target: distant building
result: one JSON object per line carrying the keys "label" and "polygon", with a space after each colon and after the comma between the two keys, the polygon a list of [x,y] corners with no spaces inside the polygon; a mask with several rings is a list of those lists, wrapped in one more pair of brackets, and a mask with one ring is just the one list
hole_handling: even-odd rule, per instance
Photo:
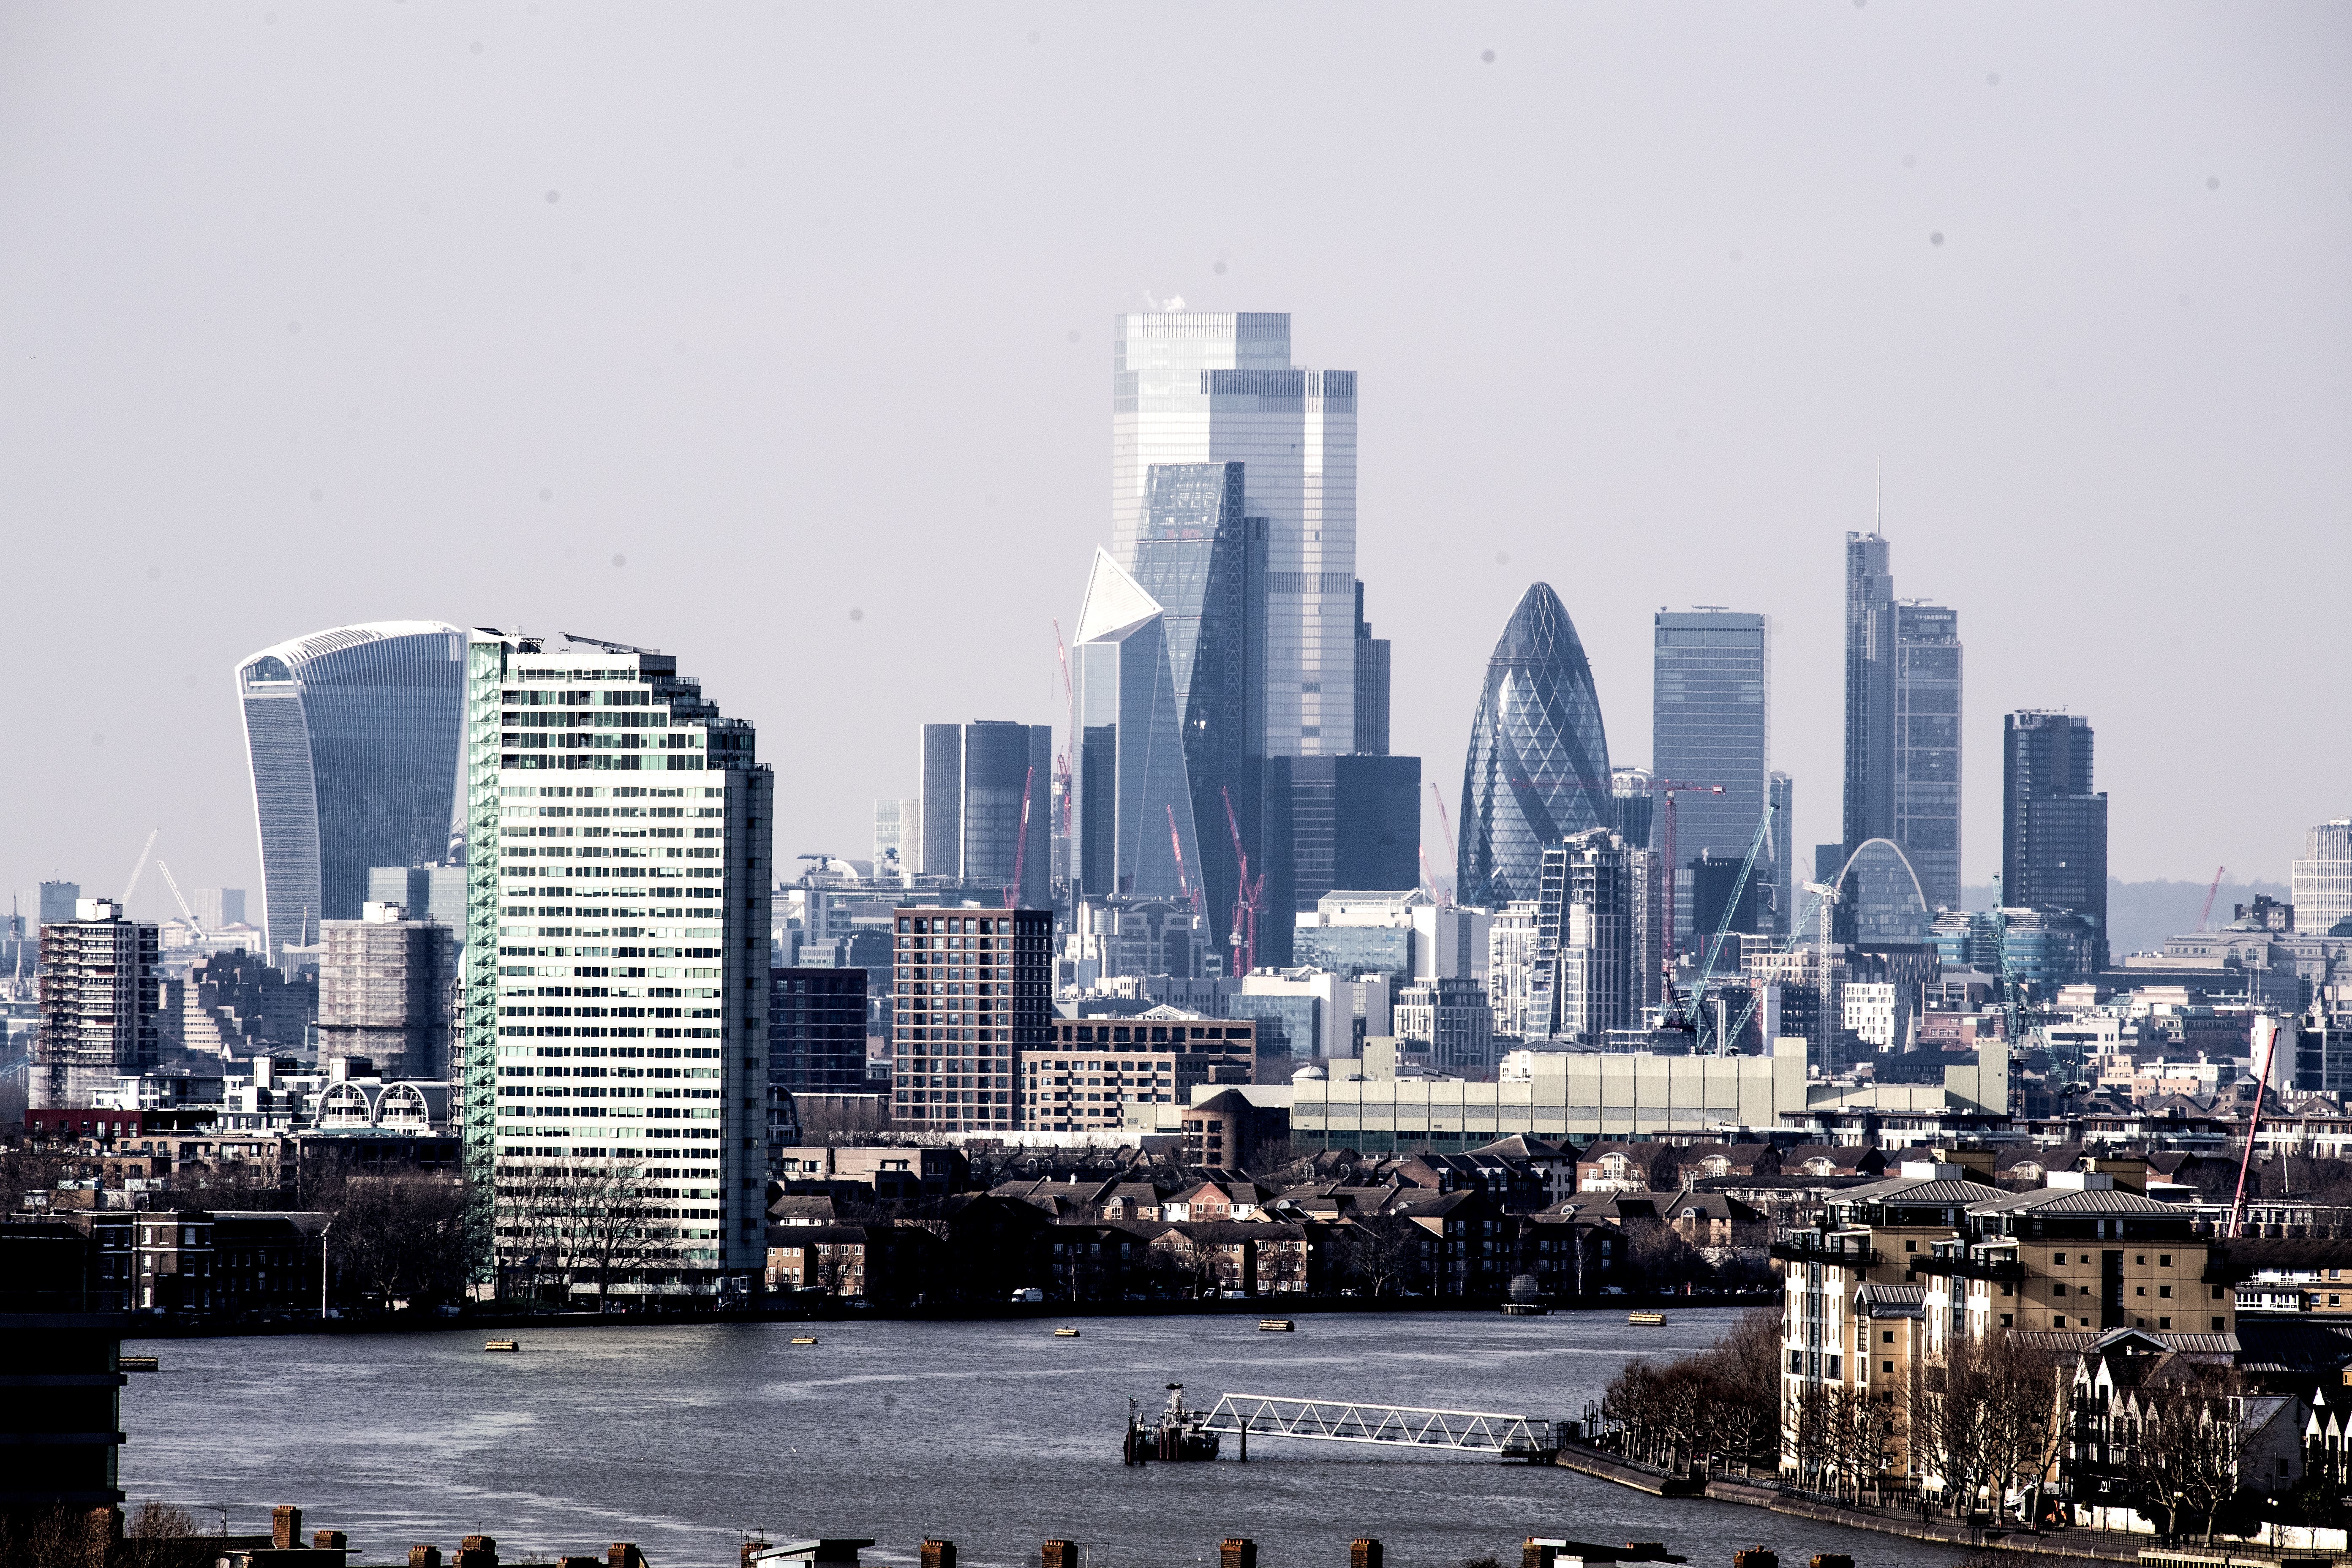
{"label": "distant building", "polygon": [[1774,814],[1770,840],[1772,933],[1784,941],[1790,937],[1796,911],[1793,837],[1793,782],[1790,774],[1775,772],[1769,776],[1769,796]]}
{"label": "distant building", "polygon": [[446,1079],[448,1073],[454,999],[460,981],[454,932],[437,920],[410,920],[398,903],[369,902],[357,920],[321,922],[322,957],[319,971],[319,1052],[321,1062],[359,1058],[371,1061],[384,1079]]}
{"label": "distant building", "polygon": [[1163,606],[1105,552],[1097,550],[1073,648],[1074,882],[1079,894],[1190,899],[1192,868],[1202,863]]}
{"label": "distant building", "polygon": [[1962,715],[1962,647],[1957,633],[1957,613],[1946,607],[1906,602],[1896,605],[1897,656],[1895,838],[1916,873],[1928,910],[1960,905]]}
{"label": "distant building", "polygon": [[1387,755],[1390,749],[1391,687],[1391,642],[1372,636],[1372,625],[1364,617],[1364,584],[1356,582],[1356,715],[1355,745],[1357,755]]}
{"label": "distant building", "polygon": [[[1677,802],[1677,878],[1702,856],[1742,860],[1766,813],[1770,736],[1770,621],[1766,616],[1704,607],[1685,612],[1659,611],[1654,618],[1654,764],[1658,777],[1720,786],[1722,795],[1687,795]],[[1679,946],[1699,927],[1686,895],[1676,915]]]}
{"label": "distant building", "polygon": [[2107,798],[2093,790],[2093,731],[2087,720],[2079,715],[2026,710],[2004,715],[2003,839],[2001,903],[2011,907],[2068,910],[2084,917],[2099,936],[2089,968],[2105,969],[2107,891]]}
{"label": "distant building", "polygon": [[1514,900],[1493,913],[1488,930],[1486,979],[1494,1036],[1517,1042],[1526,1037],[1539,944],[1538,926],[1538,900]]}
{"label": "distant building", "polygon": [[1598,1043],[1608,1031],[1631,1027],[1636,1016],[1634,959],[1637,951],[1633,922],[1633,853],[1620,836],[1603,827],[1574,834],[1543,852],[1536,915],[1538,957],[1530,986],[1527,1038]]}
{"label": "distant building", "polygon": [[246,924],[246,897],[244,889],[226,889],[199,888],[193,890],[191,897],[193,910],[198,922],[208,931],[218,931],[227,927]]}
{"label": "distant building", "polygon": [[69,923],[77,918],[77,908],[81,897],[80,885],[70,881],[54,880],[39,883],[38,924],[43,925]]}
{"label": "distant building", "polygon": [[1257,1165],[1269,1145],[1281,1144],[1286,1149],[1289,1133],[1289,1113],[1280,1107],[1259,1107],[1239,1089],[1228,1089],[1184,1110],[1181,1117],[1183,1163],[1191,1165],[1213,1169],[1246,1169]]}
{"label": "distant building", "polygon": [[1225,999],[1229,1017],[1254,1019],[1265,1053],[1301,1064],[1317,1058],[1356,1058],[1364,1037],[1391,1035],[1393,991],[1387,974],[1376,973],[1359,977],[1305,968],[1262,969],[1243,979],[1241,992]]}
{"label": "distant building", "polygon": [[117,901],[100,899],[79,900],[72,921],[45,924],[41,929],[40,1026],[34,1049],[27,1103],[32,1110],[93,1105],[93,1096],[156,1065],[160,1045],[158,1030],[160,932],[157,925],[128,920]]}
{"label": "distant building", "polygon": [[435,921],[449,929],[457,944],[462,949],[467,931],[467,868],[462,865],[432,865],[413,867],[371,867],[368,875],[368,903],[399,904],[412,919]]}
{"label": "distant building", "polygon": [[1435,980],[1409,985],[1398,993],[1394,1008],[1394,1026],[1400,1046],[1411,1041],[1428,1056],[1428,1066],[1434,1071],[1478,1078],[1493,1071],[1495,1065],[1492,1033],[1493,1016],[1486,989],[1477,981],[1465,977]]}
{"label": "distant building", "polygon": [[1334,889],[1407,890],[1420,885],[1420,758],[1408,756],[1325,756],[1269,759],[1266,763],[1264,813],[1265,887],[1259,931],[1258,963],[1264,967],[1299,963],[1282,913],[1311,910]]}
{"label": "distant building", "polygon": [[803,1127],[796,1101],[829,1095],[862,1095],[866,1090],[866,971],[863,967],[772,968],[768,1001],[768,1127],[771,1153],[796,1142]]}
{"label": "distant building", "polygon": [[1194,1085],[1252,1082],[1255,1063],[1255,1028],[1248,1020],[1213,1019],[1168,1007],[1156,1007],[1129,1018],[1057,1019],[1048,1029],[1048,1043],[1022,1050],[1019,1059],[1020,1125],[1027,1130],[1058,1132],[1113,1131],[1137,1121],[1154,1125],[1158,1116],[1144,1108],[1186,1104]]}
{"label": "distant building", "polygon": [[893,1121],[909,1132],[953,1133],[1010,1129],[1016,1124],[1018,1050],[1045,1044],[1052,1013],[1053,917],[1050,910],[908,907],[895,912]]}
{"label": "distant building", "polygon": [[286,944],[310,945],[321,921],[358,919],[372,866],[419,866],[447,858],[455,826],[465,681],[465,637],[457,628],[435,621],[400,621],[337,627],[276,645],[241,661],[236,672],[253,780],[261,856],[267,944],[274,962]]}
{"label": "distant building", "polygon": [[903,884],[907,878],[921,870],[921,805],[919,797],[892,797],[877,800],[873,852],[873,879],[887,884]]}
{"label": "distant building", "polygon": [[1574,834],[1609,825],[1616,816],[1605,731],[1588,660],[1566,609],[1549,584],[1538,583],[1526,592],[1496,645],[1474,721],[1460,805],[1456,900],[1492,910],[1513,900],[1535,896],[1546,848]]}
{"label": "distant building", "polygon": [[922,726],[924,794],[918,808],[923,844],[920,875],[953,879],[970,886],[1013,889],[1020,903],[1041,906],[1048,901],[1051,867],[1047,824],[1053,754],[1051,728],[1004,721],[977,721]]}
{"label": "distant building", "polygon": [[2336,818],[2308,830],[2304,856],[2291,864],[2291,896],[2296,930],[2321,936],[2352,933],[2352,819]]}

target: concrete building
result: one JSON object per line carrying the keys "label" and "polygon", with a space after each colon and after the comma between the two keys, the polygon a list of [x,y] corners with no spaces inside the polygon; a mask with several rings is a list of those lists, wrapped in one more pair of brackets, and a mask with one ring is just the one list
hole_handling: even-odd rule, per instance
{"label": "concrete building", "polygon": [[374,867],[368,873],[368,902],[401,905],[413,919],[430,919],[449,929],[459,947],[463,947],[467,928],[467,870],[463,864],[407,867]]}
{"label": "concrete building", "polygon": [[1129,1018],[1058,1019],[1048,1028],[1049,1042],[1020,1052],[1021,1127],[1025,1131],[1057,1133],[1111,1132],[1123,1128],[1157,1126],[1191,1100],[1195,1085],[1249,1083],[1255,1065],[1255,1029],[1250,1021],[1215,1019],[1162,1005]]}
{"label": "concrete building", "polygon": [[2352,934],[2352,818],[2336,818],[2315,826],[2307,832],[2304,855],[2291,863],[2291,895],[2296,930],[2320,936],[2337,934],[2338,926],[2346,927],[2345,934]]}
{"label": "concrete building", "polygon": [[264,885],[264,919],[269,955],[283,967],[282,948],[311,944],[320,921],[358,919],[372,866],[416,866],[447,858],[459,820],[455,809],[465,697],[465,636],[455,626],[431,621],[398,621],[332,628],[276,645],[240,661],[235,672],[251,766]]}
{"label": "concrete building", "polygon": [[455,1003],[460,981],[454,932],[436,920],[411,920],[399,903],[364,903],[360,920],[321,922],[322,957],[319,971],[318,1047],[321,1063],[365,1058],[386,1079],[444,1079],[447,1076]]}
{"label": "concrete building", "polygon": [[1510,902],[1489,916],[1486,978],[1496,1037],[1516,1042],[1526,1038],[1540,943],[1538,921],[1538,900],[1532,898]]}
{"label": "concrete building", "polygon": [[1479,1078],[1495,1070],[1492,1032],[1493,1014],[1485,987],[1472,977],[1451,977],[1415,983],[1399,991],[1393,1011],[1395,1036],[1401,1047],[1425,1058],[1430,1070]]}
{"label": "concrete building", "polygon": [[919,797],[894,797],[877,800],[872,866],[874,881],[887,885],[904,885],[908,879],[921,870],[922,855],[921,803]]}
{"label": "concrete building", "polygon": [[155,1065],[161,1047],[158,1029],[160,933],[158,926],[128,920],[119,902],[101,899],[78,900],[70,921],[42,925],[40,937],[39,1022],[27,1088],[28,1109],[91,1106],[95,1093],[113,1089],[121,1077],[136,1076]]}
{"label": "concrete building", "polygon": [[864,1095],[867,1089],[866,1042],[867,971],[860,966],[772,968],[769,976],[767,1045],[767,1131],[771,1153],[797,1142],[804,1125],[798,1102],[804,1097],[831,1110],[835,1103],[824,1097]]}
{"label": "concrete building", "polygon": [[208,931],[217,931],[230,926],[243,926],[246,922],[246,896],[243,889],[196,888],[191,894],[192,908],[198,922]]}
{"label": "concrete building", "polygon": [[1045,1044],[1052,1017],[1053,921],[1051,910],[909,907],[898,910],[894,922],[893,1121],[908,1131],[959,1133],[1009,1130],[1017,1124],[1019,1106],[1016,1069],[1019,1050]]}
{"label": "concrete building", "polygon": [[1909,1011],[1902,1006],[1895,984],[1885,982],[1855,982],[1843,987],[1843,1025],[1845,1031],[1858,1037],[1864,1045],[1882,1053],[1897,1048],[1903,1036],[1898,1032]]}
{"label": "concrete building", "polygon": [[1620,835],[1604,828],[1592,828],[1547,847],[1542,857],[1537,915],[1537,963],[1531,981],[1528,1037],[1598,1044],[1609,1031],[1632,1027],[1636,1015],[1633,853]]}
{"label": "concrete building", "polygon": [[[765,1076],[773,818],[772,771],[757,761],[754,727],[724,715],[671,656],[571,635],[558,641],[478,627],[469,645],[467,762],[471,930],[467,946],[463,1133],[468,1183],[495,1196],[494,1263],[597,1277],[615,1295],[713,1289],[722,1275],[755,1273],[762,1264]],[[680,1217],[633,1240],[624,1267],[577,1268],[549,1212],[579,1186],[618,1183]]]}
{"label": "concrete building", "polygon": [[38,925],[70,923],[75,920],[81,895],[80,886],[77,883],[60,880],[41,881],[38,890]]}
{"label": "concrete building", "polygon": [[1271,971],[1263,968],[1244,978],[1240,992],[1225,999],[1229,1017],[1254,1019],[1270,1054],[1279,1052],[1298,1065],[1316,1059],[1354,1058],[1366,1037],[1391,1035],[1393,992],[1387,973],[1376,973],[1353,977],[1325,971],[1293,968]]}

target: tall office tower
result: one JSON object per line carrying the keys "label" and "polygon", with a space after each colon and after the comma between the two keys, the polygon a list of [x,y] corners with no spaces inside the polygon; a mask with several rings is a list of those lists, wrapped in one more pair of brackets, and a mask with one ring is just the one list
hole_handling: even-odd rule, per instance
{"label": "tall office tower", "polygon": [[768,1172],[775,1175],[781,1152],[803,1126],[794,1097],[863,1093],[866,1091],[866,1024],[868,973],[860,966],[824,968],[776,968],[770,970],[767,1040]]}
{"label": "tall office tower", "polygon": [[1355,740],[1358,755],[1386,755],[1390,749],[1391,680],[1391,641],[1372,637],[1372,626],[1364,616],[1364,585],[1360,580],[1356,584]]}
{"label": "tall office tower", "polygon": [[367,1058],[385,1079],[437,1079],[447,1077],[454,1005],[459,981],[455,932],[436,919],[412,919],[399,903],[372,901],[363,906],[361,920],[321,921],[321,953],[319,973],[318,1049],[320,1060]]}
{"label": "tall office tower", "polygon": [[1545,847],[1541,857],[1536,917],[1538,958],[1529,1001],[1528,1037],[1598,1046],[1608,1031],[1633,1027],[1636,1015],[1633,852],[1621,836],[1606,828],[1591,828]]}
{"label": "tall office tower", "polygon": [[463,865],[370,868],[368,879],[368,902],[401,905],[412,919],[430,919],[448,927],[459,949],[464,946],[467,925],[467,871]]}
{"label": "tall office tower", "polygon": [[218,931],[227,926],[244,924],[246,918],[246,896],[242,889],[197,888],[191,894],[193,910],[199,922],[209,931]]}
{"label": "tall office tower", "polygon": [[2307,832],[2305,855],[2291,864],[2291,895],[2296,930],[2321,935],[2352,934],[2352,929],[2339,934],[2336,928],[2352,920],[2352,819],[2336,818],[2313,827]]}
{"label": "tall office tower", "polygon": [[77,907],[82,896],[79,883],[58,880],[39,883],[38,924],[67,923],[77,919]]}
{"label": "tall office tower", "polygon": [[963,726],[951,723],[927,723],[921,726],[921,785],[918,842],[920,847],[915,869],[925,876],[960,878],[961,864]]}
{"label": "tall office tower", "polygon": [[899,880],[920,870],[921,810],[919,797],[885,797],[876,801],[873,854],[873,877],[878,880]]}
{"label": "tall office tower", "polygon": [[[1264,910],[1278,916],[1315,910],[1324,895],[1335,889],[1402,891],[1420,885],[1420,758],[1412,756],[1269,758],[1265,771]],[[1288,962],[1279,941],[1269,946],[1267,928],[1261,926],[1258,952],[1261,964]]]}
{"label": "tall office tower", "polygon": [[1205,911],[1223,936],[1235,901],[1238,870],[1233,847],[1234,827],[1253,851],[1260,844],[1259,804],[1265,748],[1266,521],[1246,516],[1244,463],[1151,464],[1147,469],[1145,504],[1134,549],[1133,577],[1145,595],[1160,605],[1174,697],[1182,716],[1181,734],[1200,858],[1190,864],[1204,891]]}
{"label": "tall office tower", "polygon": [[1961,906],[1962,647],[1957,634],[1957,613],[1946,607],[1904,602],[1896,606],[1897,657],[1895,838],[1912,865],[1929,910]]}
{"label": "tall office tower", "polygon": [[1163,606],[1105,552],[1097,549],[1073,647],[1074,822],[1076,888],[1080,894],[1192,899],[1192,868],[1202,865]]}
{"label": "tall office tower", "polygon": [[1137,567],[1153,465],[1239,462],[1246,466],[1245,513],[1267,522],[1267,616],[1265,742],[1266,755],[1349,754],[1358,750],[1354,734],[1356,373],[1293,368],[1288,314],[1167,311],[1120,316],[1114,332],[1113,420],[1114,550],[1120,565]]}
{"label": "tall office tower", "polygon": [[1654,774],[1647,769],[1622,765],[1611,768],[1612,802],[1615,814],[1609,825],[1625,840],[1633,862],[1633,907],[1636,1007],[1647,1007],[1657,1004],[1663,986],[1660,906],[1663,855],[1655,846]]}
{"label": "tall office tower", "polygon": [[1770,627],[1768,616],[1706,606],[1685,612],[1659,611],[1654,622],[1654,764],[1658,777],[1721,787],[1722,795],[1689,794],[1678,798],[1675,876],[1677,945],[1687,940],[1694,926],[1687,871],[1700,857],[1744,858],[1767,812],[1769,746]]}
{"label": "tall office tower", "polygon": [[1461,800],[1456,892],[1459,902],[1491,909],[1536,893],[1544,851],[1565,837],[1616,820],[1605,731],[1586,656],[1564,606],[1549,584],[1537,582],[1526,592],[1502,633],[1491,659],[1471,732]]}
{"label": "tall office tower", "polygon": [[759,1269],[763,1249],[764,1110],[772,856],[772,772],[757,762],[754,727],[722,715],[673,657],[572,635],[552,647],[540,638],[478,628],[470,639],[467,718],[469,900],[462,1118],[465,1163],[473,1190],[494,1199],[496,1263],[551,1268],[573,1247],[550,1213],[591,1190],[656,1205],[689,1204],[693,1223],[649,1236],[632,1231],[617,1263],[577,1270],[614,1289],[714,1289],[719,1276]]}
{"label": "tall office tower", "polygon": [[940,1133],[1003,1130],[1016,1125],[1015,1066],[1018,1051],[1046,1045],[1053,1011],[1052,911],[906,907],[895,913],[893,1124],[907,1131]]}
{"label": "tall office tower", "polygon": [[1845,765],[1843,843],[1848,854],[1869,838],[1895,837],[1895,620],[1888,544],[1880,535],[1847,532],[1845,551]]}
{"label": "tall office tower", "polygon": [[2094,731],[2086,718],[2058,712],[2021,710],[2004,715],[2003,827],[2001,902],[2006,907],[2068,910],[2089,918],[2099,939],[2098,966],[2104,968],[2107,908],[2107,797],[2094,791]]}
{"label": "tall office tower", "polygon": [[456,810],[465,678],[463,633],[439,622],[404,620],[333,628],[276,645],[241,661],[236,670],[253,781],[261,856],[266,944],[274,962],[288,944],[310,946],[322,920],[358,918],[371,867],[419,865],[449,858]]}
{"label": "tall office tower", "polygon": [[137,1075],[155,1064],[161,1043],[158,1031],[160,933],[158,925],[127,920],[119,902],[102,899],[79,900],[70,921],[43,923],[40,933],[39,1024],[29,1076],[27,1105],[37,1110],[91,1106],[96,1092],[114,1089],[119,1077]]}
{"label": "tall office tower", "polygon": [[1784,941],[1790,936],[1794,917],[1793,781],[1790,774],[1775,772],[1769,774],[1768,795],[1773,816],[1770,847],[1772,858],[1771,879],[1774,934]]}

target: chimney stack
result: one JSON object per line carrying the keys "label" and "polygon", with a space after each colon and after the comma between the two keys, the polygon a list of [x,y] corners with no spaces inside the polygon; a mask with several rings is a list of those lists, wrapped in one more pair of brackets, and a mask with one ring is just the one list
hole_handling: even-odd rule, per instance
{"label": "chimney stack", "polygon": [[442,1556],[437,1545],[421,1544],[411,1545],[408,1560],[408,1568],[442,1568]]}
{"label": "chimney stack", "polygon": [[1248,1538],[1225,1538],[1221,1544],[1220,1568],[1256,1568],[1255,1541]]}
{"label": "chimney stack", "polygon": [[313,1533],[312,1546],[315,1551],[345,1551],[349,1548],[345,1531],[320,1530]]}
{"label": "chimney stack", "polygon": [[272,1510],[272,1548],[281,1550],[299,1550],[301,1527],[301,1513],[299,1506],[280,1505]]}
{"label": "chimney stack", "polygon": [[614,1542],[608,1548],[607,1568],[645,1568],[644,1558],[635,1543]]}
{"label": "chimney stack", "polygon": [[454,1568],[499,1568],[495,1539],[486,1535],[475,1535],[463,1538]]}
{"label": "chimney stack", "polygon": [[935,1539],[925,1539],[920,1547],[920,1568],[957,1568],[957,1554],[953,1541]]}
{"label": "chimney stack", "polygon": [[1079,1551],[1076,1543],[1065,1540],[1046,1540],[1041,1549],[1041,1568],[1079,1568]]}
{"label": "chimney stack", "polygon": [[1383,1568],[1383,1550],[1381,1541],[1373,1538],[1359,1538],[1350,1544],[1349,1568]]}

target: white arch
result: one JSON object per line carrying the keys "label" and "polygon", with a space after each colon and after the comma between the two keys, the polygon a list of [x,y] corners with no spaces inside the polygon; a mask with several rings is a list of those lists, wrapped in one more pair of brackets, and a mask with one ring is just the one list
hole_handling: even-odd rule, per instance
{"label": "white arch", "polygon": [[1830,886],[1842,889],[1848,875],[1864,851],[1874,845],[1882,845],[1892,851],[1908,877],[1923,910],[1932,916],[1935,910],[1926,899],[1915,869],[1898,845],[1885,837],[1874,837],[1864,841],[1853,851]]}

